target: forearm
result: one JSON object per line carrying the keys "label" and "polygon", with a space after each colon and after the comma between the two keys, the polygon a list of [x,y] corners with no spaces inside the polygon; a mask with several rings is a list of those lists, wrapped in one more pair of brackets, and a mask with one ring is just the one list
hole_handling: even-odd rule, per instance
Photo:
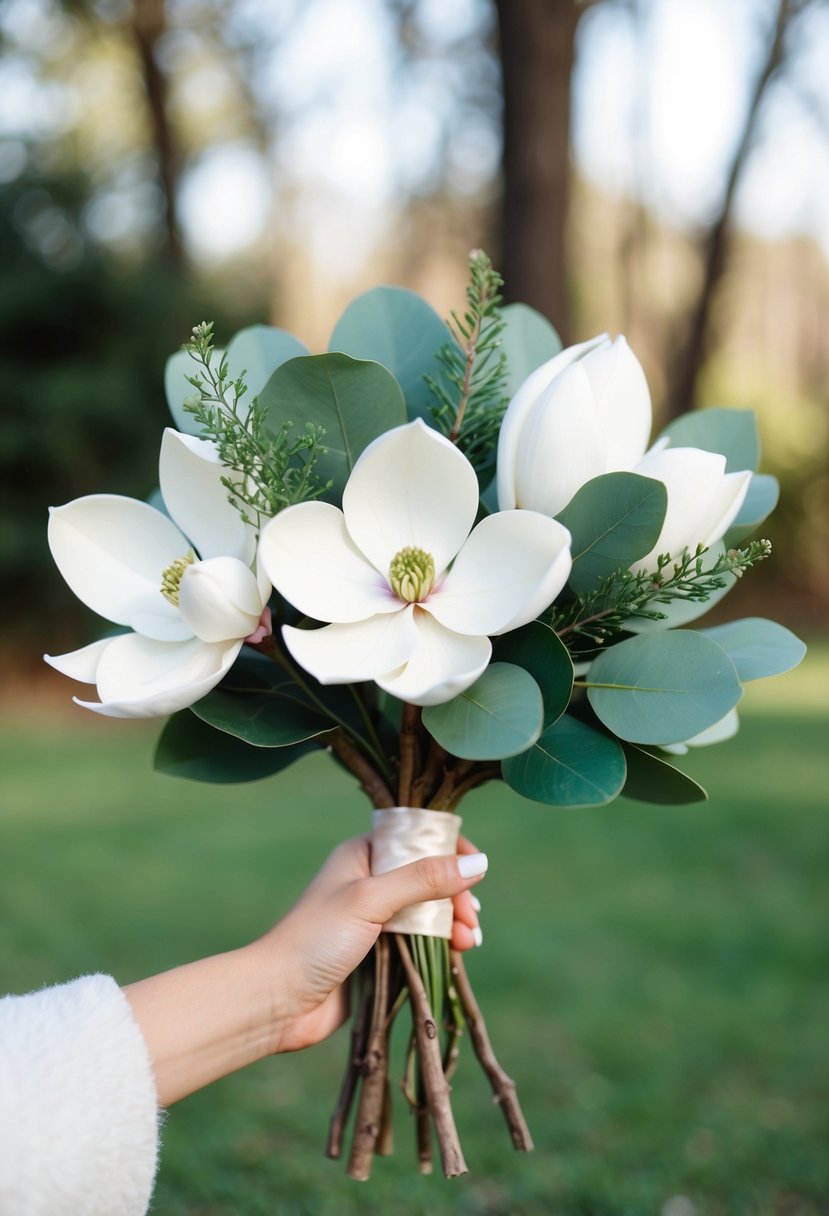
{"label": "forearm", "polygon": [[280,1020],[274,1002],[272,976],[260,942],[195,962],[128,985],[123,989],[144,1036],[153,1065],[160,1106],[169,1105],[217,1079],[271,1054],[277,1043]]}

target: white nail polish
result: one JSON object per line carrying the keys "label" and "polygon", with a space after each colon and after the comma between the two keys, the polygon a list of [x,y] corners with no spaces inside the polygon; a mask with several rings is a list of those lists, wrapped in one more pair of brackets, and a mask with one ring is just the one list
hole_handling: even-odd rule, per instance
{"label": "white nail polish", "polygon": [[481,904],[479,899],[472,893],[470,893],[471,902],[473,907],[476,912],[481,912]]}
{"label": "white nail polish", "polygon": [[482,931],[479,925],[472,930],[474,946],[479,947],[482,945],[483,938]]}
{"label": "white nail polish", "polygon": [[459,856],[457,861],[458,871],[462,878],[468,878],[480,876],[486,872],[488,865],[488,859],[486,853],[477,853],[473,854],[464,854]]}

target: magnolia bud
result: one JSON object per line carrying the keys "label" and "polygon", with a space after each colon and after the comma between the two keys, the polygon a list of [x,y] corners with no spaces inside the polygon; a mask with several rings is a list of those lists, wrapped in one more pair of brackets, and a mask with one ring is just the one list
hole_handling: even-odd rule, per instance
{"label": "magnolia bud", "polygon": [[232,557],[214,557],[188,566],[180,581],[178,607],[184,621],[202,641],[211,643],[247,637],[256,630],[264,604],[254,574],[242,561]]}

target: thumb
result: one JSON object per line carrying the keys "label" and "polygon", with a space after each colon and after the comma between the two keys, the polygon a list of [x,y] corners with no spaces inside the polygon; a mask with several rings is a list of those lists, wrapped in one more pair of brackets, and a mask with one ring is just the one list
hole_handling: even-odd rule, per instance
{"label": "thumb", "polygon": [[360,903],[358,914],[376,924],[384,924],[402,909],[416,903],[452,897],[476,884],[486,874],[488,859],[485,853],[425,857],[383,874],[369,877],[360,881]]}

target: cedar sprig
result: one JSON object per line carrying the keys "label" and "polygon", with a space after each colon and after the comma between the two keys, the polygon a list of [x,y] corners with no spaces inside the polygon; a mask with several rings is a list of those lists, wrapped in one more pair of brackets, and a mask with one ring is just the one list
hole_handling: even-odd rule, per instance
{"label": "cedar sprig", "polygon": [[267,430],[267,411],[255,397],[249,403],[244,400],[248,391],[243,375],[231,379],[225,354],[217,362],[213,339],[213,322],[204,322],[193,328],[191,341],[184,348],[199,367],[199,373],[186,377],[197,393],[184,403],[184,408],[200,424],[202,436],[215,443],[221,462],[230,472],[221,479],[228,492],[229,501],[239,512],[243,521],[260,530],[265,522],[287,506],[319,497],[329,487],[315,475],[314,466],[326,449],[322,446],[323,428],[308,423],[296,439],[291,436],[292,424],[286,421],[275,434]]}

